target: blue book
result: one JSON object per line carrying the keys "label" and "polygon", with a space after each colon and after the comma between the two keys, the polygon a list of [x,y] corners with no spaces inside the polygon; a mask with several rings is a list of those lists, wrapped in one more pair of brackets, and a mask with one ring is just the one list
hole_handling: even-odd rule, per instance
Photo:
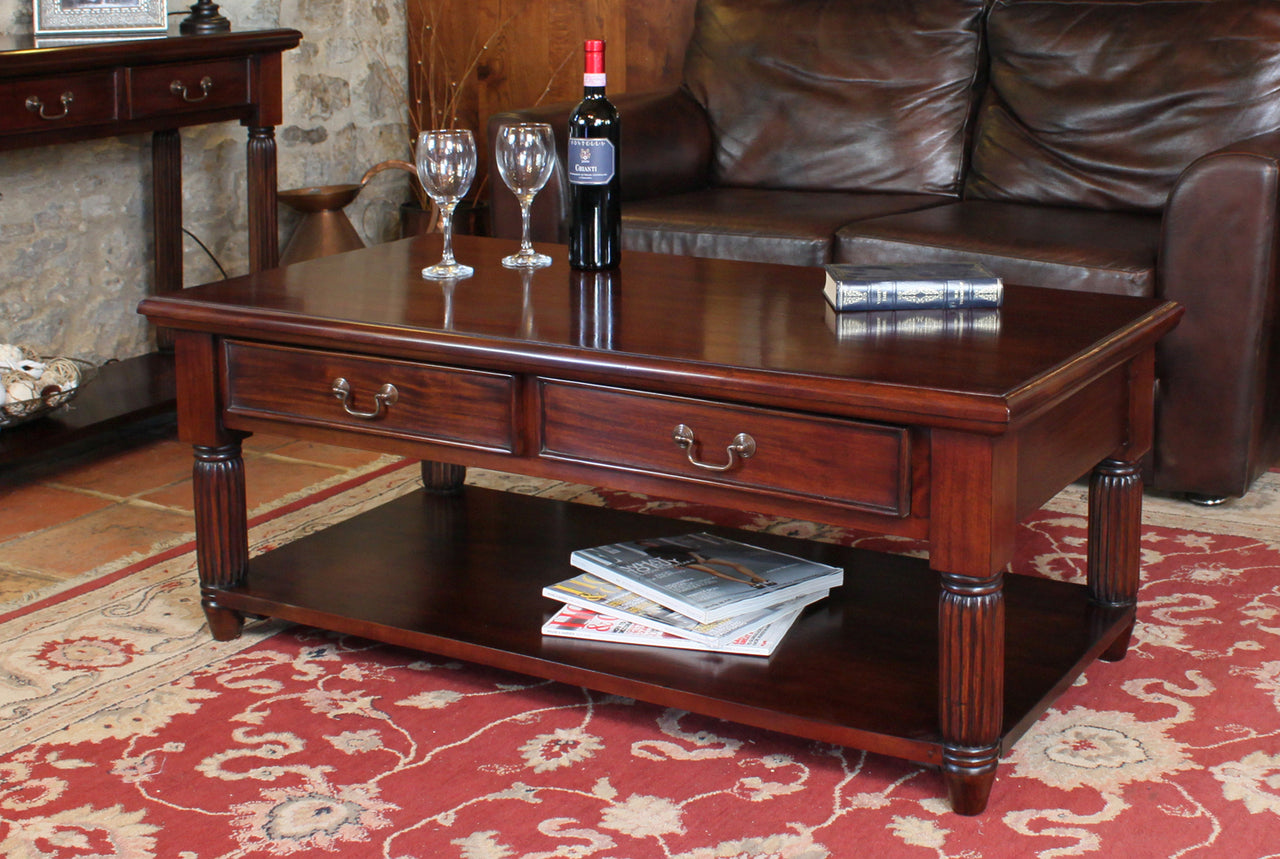
{"label": "blue book", "polygon": [[1003,281],[978,263],[937,263],[867,264],[827,264],[824,296],[834,309],[841,312],[854,311],[925,309],[992,308],[1000,306],[1003,296]]}

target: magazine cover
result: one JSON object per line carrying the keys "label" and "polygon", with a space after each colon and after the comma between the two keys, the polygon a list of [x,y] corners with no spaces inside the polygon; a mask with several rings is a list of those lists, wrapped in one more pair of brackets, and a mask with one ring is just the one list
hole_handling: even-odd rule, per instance
{"label": "magazine cover", "polygon": [[627,619],[613,617],[576,606],[566,605],[541,627],[544,635],[682,649],[764,656],[768,656],[773,652],[799,616],[803,609],[796,609],[762,628],[741,634],[724,645],[714,646],[699,643],[683,637],[667,634]]}
{"label": "magazine cover", "polygon": [[551,599],[625,620],[633,620],[655,630],[683,637],[706,645],[717,646],[727,644],[744,633],[755,630],[826,596],[827,590],[818,591],[762,610],[710,623],[700,623],[685,615],[667,608],[647,598],[587,573],[545,587],[541,593]]}
{"label": "magazine cover", "polygon": [[843,583],[843,569],[760,548],[707,533],[622,542],[572,552],[572,565],[705,624],[757,611],[819,591],[826,591]]}

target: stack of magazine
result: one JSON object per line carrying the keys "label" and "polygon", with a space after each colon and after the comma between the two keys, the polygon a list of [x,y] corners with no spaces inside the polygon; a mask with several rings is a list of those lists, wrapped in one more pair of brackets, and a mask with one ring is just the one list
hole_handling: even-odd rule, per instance
{"label": "stack of magazine", "polygon": [[687,535],[617,543],[572,552],[571,563],[583,573],[544,588],[542,594],[565,604],[541,629],[545,635],[755,655],[770,655],[805,608],[843,583],[843,569],[704,533]]}

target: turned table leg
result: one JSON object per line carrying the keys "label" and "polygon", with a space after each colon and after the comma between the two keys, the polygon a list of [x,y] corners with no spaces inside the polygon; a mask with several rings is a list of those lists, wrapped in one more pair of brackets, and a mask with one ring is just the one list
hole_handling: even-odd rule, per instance
{"label": "turned table leg", "polygon": [[466,466],[425,460],[420,462],[421,474],[424,488],[427,492],[444,495],[453,495],[461,492],[466,476]]}
{"label": "turned table leg", "polygon": [[940,725],[944,741],[942,768],[953,810],[962,815],[976,815],[985,809],[996,775],[1003,715],[1005,616],[1002,573],[985,579],[943,573],[939,613],[940,653]]}
{"label": "turned table leg", "polygon": [[249,244],[250,270],[255,272],[276,266],[279,258],[279,246],[277,212],[277,173],[275,127],[250,127],[247,148]]}
{"label": "turned table leg", "polygon": [[193,477],[197,556],[203,608],[215,640],[232,640],[240,635],[244,618],[239,612],[221,607],[218,603],[218,590],[244,583],[248,564],[248,538],[244,467],[239,439],[216,447],[196,445]]}
{"label": "turned table leg", "polygon": [[1087,573],[1091,601],[1103,608],[1126,608],[1133,612],[1127,625],[1100,656],[1102,660],[1117,661],[1125,657],[1135,624],[1140,565],[1141,513],[1143,487],[1139,463],[1108,459],[1099,464],[1092,473],[1089,488]]}

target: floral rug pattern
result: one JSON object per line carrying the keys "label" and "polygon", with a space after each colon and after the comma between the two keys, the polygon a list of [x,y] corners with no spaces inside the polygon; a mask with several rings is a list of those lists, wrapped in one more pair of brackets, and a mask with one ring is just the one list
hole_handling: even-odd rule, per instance
{"label": "floral rug pattern", "polygon": [[[181,547],[0,618],[0,854],[10,859],[281,856],[649,859],[884,857],[1262,857],[1280,854],[1280,523],[1269,510],[1241,525],[1229,512],[1189,512],[1182,504],[1164,525],[1157,514],[1144,533],[1139,626],[1128,659],[1092,665],[1003,760],[987,814],[970,819],[950,814],[937,773],[925,767],[565,686],[276,622],[254,623],[237,642],[214,643],[202,625],[191,546]],[[416,468],[390,468],[256,524],[252,550],[262,551],[414,488]],[[474,472],[473,483],[819,538],[854,540],[836,529],[485,472]],[[1026,523],[1016,568],[1031,574],[1079,581],[1083,568],[1084,522],[1071,489]],[[861,539],[859,545],[913,552],[903,541]]]}

